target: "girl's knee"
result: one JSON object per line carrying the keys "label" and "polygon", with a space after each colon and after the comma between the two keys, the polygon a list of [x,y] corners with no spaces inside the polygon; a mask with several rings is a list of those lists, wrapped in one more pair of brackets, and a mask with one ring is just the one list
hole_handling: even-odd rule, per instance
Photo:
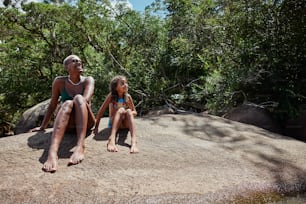
{"label": "girl's knee", "polygon": [[133,114],[131,109],[127,109],[127,111],[126,112],[128,117],[131,118],[133,117]]}
{"label": "girl's knee", "polygon": [[118,114],[122,114],[125,113],[125,109],[122,107],[118,109],[117,112]]}

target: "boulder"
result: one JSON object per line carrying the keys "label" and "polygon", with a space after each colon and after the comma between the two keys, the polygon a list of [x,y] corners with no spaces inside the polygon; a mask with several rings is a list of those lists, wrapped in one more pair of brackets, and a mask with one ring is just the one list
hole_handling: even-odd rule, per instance
{"label": "boulder", "polygon": [[263,108],[262,107],[250,104],[244,104],[234,108],[223,116],[225,118],[235,121],[248,124],[254,125],[261,128],[277,133],[281,134],[283,131],[281,125],[273,118],[272,117],[268,111]]}
{"label": "boulder", "polygon": [[[23,113],[16,126],[14,131],[16,135],[17,134],[28,132],[29,130],[35,127],[40,126],[48,107],[51,99],[48,99],[34,106]],[[52,120],[49,124],[49,127],[53,126],[52,125]]]}
{"label": "boulder", "polygon": [[156,116],[164,114],[173,114],[176,112],[173,109],[167,106],[162,106],[164,107],[157,107],[147,112],[149,113],[145,114],[148,116]]}

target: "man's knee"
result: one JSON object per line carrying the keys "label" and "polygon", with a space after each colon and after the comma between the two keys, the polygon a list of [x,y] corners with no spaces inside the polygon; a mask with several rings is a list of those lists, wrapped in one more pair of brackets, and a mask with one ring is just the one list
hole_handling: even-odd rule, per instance
{"label": "man's knee", "polygon": [[73,101],[75,104],[80,105],[86,104],[86,101],[82,95],[78,94],[79,95],[74,96]]}
{"label": "man's knee", "polygon": [[72,100],[68,100],[64,102],[61,106],[61,111],[62,111],[66,113],[70,113],[72,111],[73,105],[73,101]]}

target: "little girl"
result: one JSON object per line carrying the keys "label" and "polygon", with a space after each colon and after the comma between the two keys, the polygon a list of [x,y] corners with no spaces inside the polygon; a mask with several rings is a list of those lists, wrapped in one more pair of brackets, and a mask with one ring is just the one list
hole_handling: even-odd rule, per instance
{"label": "little girl", "polygon": [[128,93],[128,85],[126,77],[122,76],[115,76],[110,83],[110,92],[101,106],[96,117],[96,124],[94,134],[97,134],[101,117],[102,117],[106,109],[109,108],[109,127],[111,127],[111,135],[109,136],[109,140],[107,144],[107,150],[111,152],[117,152],[118,150],[115,143],[116,135],[118,129],[123,128],[128,128],[130,132],[131,136],[131,146],[130,153],[137,153],[138,149],[136,145],[135,124],[134,118],[137,114],[132,98]]}

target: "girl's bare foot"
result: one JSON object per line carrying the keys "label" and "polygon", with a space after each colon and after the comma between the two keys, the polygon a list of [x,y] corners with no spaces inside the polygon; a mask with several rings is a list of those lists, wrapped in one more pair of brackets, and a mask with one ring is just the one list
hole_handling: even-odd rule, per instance
{"label": "girl's bare foot", "polygon": [[72,154],[68,163],[68,166],[73,165],[75,165],[81,163],[81,162],[84,158],[84,146],[76,146],[76,147],[73,154]]}
{"label": "girl's bare foot", "polygon": [[42,168],[44,171],[54,173],[57,169],[58,164],[57,161],[58,159],[57,154],[56,152],[52,152],[50,153],[49,153],[47,161],[45,162]]}
{"label": "girl's bare foot", "polygon": [[138,153],[139,151],[136,144],[132,144],[130,151],[130,153]]}
{"label": "girl's bare foot", "polygon": [[107,150],[110,152],[118,152],[118,150],[116,146],[114,141],[113,140],[109,140],[107,144]]}

